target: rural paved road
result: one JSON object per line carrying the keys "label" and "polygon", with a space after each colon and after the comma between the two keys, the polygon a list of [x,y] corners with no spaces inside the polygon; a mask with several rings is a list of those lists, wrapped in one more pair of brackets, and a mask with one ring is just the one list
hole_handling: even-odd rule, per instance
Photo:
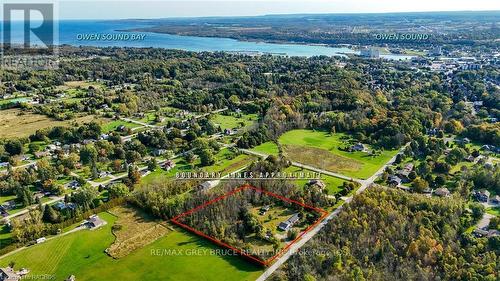
{"label": "rural paved road", "polygon": [[[329,221],[340,213],[344,205],[352,201],[353,196],[348,196],[350,197],[345,198],[345,203],[337,208],[336,210],[331,213],[320,223],[309,232],[304,235],[301,239],[290,247],[287,252],[282,255],[279,259],[264,271],[264,273],[255,281],[264,281],[269,277],[281,266],[295,253],[306,243],[324,227]],[[397,154],[388,161],[374,174],[366,180],[356,180],[361,184],[360,188],[356,191],[356,195],[362,192],[367,188],[382,174],[385,169],[395,161]],[[409,144],[407,144],[401,148],[398,154],[402,152]],[[265,154],[259,153],[258,153],[262,156]]]}

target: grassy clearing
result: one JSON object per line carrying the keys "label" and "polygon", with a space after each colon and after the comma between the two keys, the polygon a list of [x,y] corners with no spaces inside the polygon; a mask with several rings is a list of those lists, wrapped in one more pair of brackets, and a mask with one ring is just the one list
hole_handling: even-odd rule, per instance
{"label": "grassy clearing", "polygon": [[253,148],[250,150],[267,154],[277,155],[279,152],[278,148],[275,143],[271,142],[265,142],[260,145]]}
{"label": "grassy clearing", "polygon": [[27,267],[31,273],[26,277],[44,274],[54,275],[54,280],[63,280],[72,274],[79,280],[105,281],[110,280],[255,280],[262,272],[262,268],[249,263],[240,257],[230,256],[219,256],[212,253],[220,249],[209,242],[181,230],[173,231],[145,247],[137,250],[121,259],[114,259],[105,254],[104,250],[113,243],[114,237],[111,232],[111,228],[117,218],[106,212],[99,215],[109,223],[96,231],[85,230],[59,237],[38,245],[33,246],[0,260],[0,266],[5,267],[11,260],[16,262],[15,268]]}
{"label": "grassy clearing", "polygon": [[22,111],[17,109],[0,110],[0,138],[22,137],[26,137],[36,132],[36,130],[57,126],[70,126],[73,121],[75,121],[80,124],[89,122],[96,119],[94,115],[89,115],[76,118],[72,120],[62,121],[55,120],[43,115],[40,115]]}
{"label": "grassy clearing", "polygon": [[8,201],[10,201],[16,199],[16,196],[14,195],[10,195],[6,196],[0,196],[0,205]]}
{"label": "grassy clearing", "polygon": [[213,115],[211,120],[216,124],[217,124],[223,129],[229,129],[242,128],[247,127],[253,124],[257,119],[257,114],[241,114],[241,116],[237,115],[230,115],[217,114]]}
{"label": "grassy clearing", "polygon": [[0,228],[0,249],[1,249],[6,246],[11,244],[12,242],[12,235],[10,231],[9,230],[7,225],[1,225]]}
{"label": "grassy clearing", "polygon": [[349,136],[345,134],[339,133],[333,135],[327,132],[308,130],[293,130],[284,134],[280,137],[279,141],[283,146],[285,153],[294,161],[313,166],[334,172],[339,172],[345,175],[364,179],[369,177],[374,173],[385,163],[397,153],[397,150],[383,151],[378,156],[372,156],[365,152],[349,152],[340,150],[341,147],[345,147],[349,145]]}
{"label": "grassy clearing", "polygon": [[127,128],[131,128],[131,129],[141,126],[139,125],[134,123],[128,122],[121,120],[114,120],[102,124],[102,129],[104,132],[108,132],[115,131],[118,127],[122,125],[126,127]]}
{"label": "grassy clearing", "polygon": [[228,149],[223,149],[215,155],[216,163],[210,166],[200,167],[201,170],[209,172],[220,172],[224,174],[227,173],[233,172],[239,169],[252,163],[255,159],[254,157],[242,154],[238,155]]}
{"label": "grassy clearing", "polygon": [[136,250],[142,248],[146,245],[151,243],[168,233],[168,229],[159,223],[153,218],[137,209],[129,207],[117,207],[109,212],[118,217],[112,230],[116,238],[113,244],[107,249],[107,253],[114,258],[122,258]]}
{"label": "grassy clearing", "polygon": [[486,211],[488,213],[492,215],[499,216],[500,216],[500,207],[489,207],[491,208],[487,208]]}

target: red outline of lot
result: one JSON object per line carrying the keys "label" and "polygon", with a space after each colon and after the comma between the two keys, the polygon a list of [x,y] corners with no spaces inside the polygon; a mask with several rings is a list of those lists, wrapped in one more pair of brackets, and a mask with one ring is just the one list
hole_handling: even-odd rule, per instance
{"label": "red outline of lot", "polygon": [[[284,253],[295,243],[313,228],[321,222],[328,214],[328,212],[322,209],[307,205],[291,199],[247,184],[233,190],[223,195],[213,199],[199,206],[178,215],[171,219],[171,222],[193,233],[205,238],[218,245],[232,250],[244,257],[249,259],[252,261],[264,266],[268,266],[273,261]],[[279,199],[288,202],[293,203],[322,214],[321,217],[308,227],[292,241],[286,245],[274,256],[266,260],[262,260],[246,253],[241,250],[219,240],[189,226],[178,221],[178,219],[193,213],[209,205],[228,197],[246,189],[251,189]]]}

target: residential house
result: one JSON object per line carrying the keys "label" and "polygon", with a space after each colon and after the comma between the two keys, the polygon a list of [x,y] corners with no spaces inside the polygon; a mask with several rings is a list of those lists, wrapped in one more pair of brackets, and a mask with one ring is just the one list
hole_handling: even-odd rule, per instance
{"label": "residential house", "polygon": [[321,190],[322,190],[326,188],[326,184],[321,180],[310,180],[308,183],[309,186],[312,187],[316,187],[320,189]]}
{"label": "residential house", "polygon": [[266,206],[261,207],[259,211],[260,216],[261,215],[264,215],[266,212],[270,210],[270,205],[266,205]]}
{"label": "residential house", "polygon": [[60,211],[67,209],[75,210],[77,207],[78,206],[74,203],[66,203],[62,201],[60,201],[55,204],[52,206],[56,209]]}
{"label": "residential house", "polygon": [[224,134],[230,136],[228,135],[233,135],[237,134],[238,130],[236,129],[225,129],[224,132]]}
{"label": "residential house", "polygon": [[79,181],[73,180],[71,181],[67,184],[67,186],[68,188],[73,189],[78,189],[80,186],[81,185],[77,182]]}
{"label": "residential house", "polygon": [[437,188],[434,192],[437,196],[444,197],[449,197],[451,195],[450,191],[446,188]]}
{"label": "residential house", "polygon": [[34,154],[37,159],[45,157],[50,156],[50,152],[46,151],[37,151],[39,152],[35,152]]}
{"label": "residential house", "polygon": [[412,163],[409,163],[405,165],[403,169],[396,171],[396,175],[400,178],[401,178],[402,182],[410,182],[409,175],[412,171],[414,166]]}
{"label": "residential house", "polygon": [[153,155],[156,156],[160,156],[166,153],[166,150],[164,149],[154,149],[152,152]]}
{"label": "residential house", "polygon": [[352,151],[366,151],[366,149],[365,145],[359,142],[357,143],[356,144],[351,146],[350,149]]}
{"label": "residential house", "polygon": [[7,168],[9,166],[9,162],[0,162],[0,168]]}
{"label": "residential house", "polygon": [[280,223],[278,226],[279,229],[283,231],[287,231],[300,219],[299,214],[300,213],[295,213],[289,218],[285,221]]}
{"label": "residential house", "polygon": [[203,191],[203,192],[207,191],[216,186],[217,181],[206,181],[202,183],[197,186],[198,191]]}
{"label": "residential house", "polygon": [[175,167],[175,162],[171,160],[168,160],[164,162],[161,166],[164,170],[168,171]]}
{"label": "residential house", "polygon": [[498,236],[500,235],[500,231],[493,229],[485,229],[476,228],[473,232],[474,236],[479,237],[486,237],[488,238]]}
{"label": "residential house", "polygon": [[390,175],[388,178],[388,183],[391,185],[396,186],[400,186],[402,183],[402,179],[397,176],[393,175]]}
{"label": "residential house", "polygon": [[476,158],[472,155],[469,155],[465,157],[464,160],[466,160],[468,162],[474,162]]}
{"label": "residential house", "polygon": [[479,191],[473,191],[473,195],[478,201],[483,202],[488,202],[490,194],[491,193],[487,190],[481,190]]}
{"label": "residential house", "polygon": [[99,216],[95,214],[91,216],[90,216],[85,225],[91,229],[95,229],[100,227],[106,224],[106,222],[99,217]]}
{"label": "residential house", "polygon": [[500,197],[499,195],[495,195],[497,196],[494,196],[491,200],[492,203],[495,204],[500,204]]}
{"label": "residential house", "polygon": [[9,267],[5,267],[7,268],[0,268],[0,281],[16,281],[21,279],[21,276],[15,272],[13,268]]}

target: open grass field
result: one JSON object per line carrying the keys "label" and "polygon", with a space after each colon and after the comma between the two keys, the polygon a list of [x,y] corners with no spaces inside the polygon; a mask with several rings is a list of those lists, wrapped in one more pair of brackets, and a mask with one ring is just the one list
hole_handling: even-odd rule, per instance
{"label": "open grass field", "polygon": [[168,230],[166,226],[161,224],[153,218],[140,210],[130,207],[117,207],[108,212],[110,212],[118,218],[112,230],[116,238],[112,245],[107,249],[107,253],[114,258],[121,258],[126,256],[132,252],[145,246],[146,245],[151,243],[168,233]]}
{"label": "open grass field", "polygon": [[237,170],[251,164],[255,159],[255,157],[243,154],[237,155],[227,149],[222,149],[215,155],[216,163],[210,166],[204,167],[200,167],[201,170],[208,172],[220,172],[226,174]]}
{"label": "open grass field", "polygon": [[129,122],[128,122],[121,120],[109,120],[106,122],[102,122],[102,124],[101,124],[103,132],[108,132],[115,131],[118,127],[122,125],[126,127],[126,128],[130,128],[132,129],[140,126],[141,125]]}
{"label": "open grass field", "polygon": [[74,120],[78,123],[84,123],[89,122],[95,119],[95,116],[91,115],[79,117],[72,120],[60,121],[46,117],[48,116],[24,112],[18,109],[0,110],[0,138],[22,137],[26,137],[36,132],[36,130],[57,126],[69,126]]}
{"label": "open grass field", "polygon": [[488,213],[493,215],[498,216],[500,217],[500,207],[489,207],[491,208],[487,208],[486,211]]}
{"label": "open grass field", "polygon": [[16,199],[16,196],[14,195],[9,195],[5,196],[0,196],[0,204],[2,204],[8,201]]}
{"label": "open grass field", "polygon": [[10,244],[11,244],[12,239],[12,235],[10,231],[9,230],[7,225],[0,225],[0,249],[1,249]]}
{"label": "open grass field", "polygon": [[265,142],[260,145],[253,148],[250,150],[267,154],[277,155],[279,152],[278,148],[276,144],[272,142]]}
{"label": "open grass field", "polygon": [[[333,135],[327,132],[308,130],[292,130],[282,135],[279,140],[287,156],[293,161],[330,171],[339,173],[356,178],[366,179],[376,172],[379,168],[397,153],[397,150],[390,150],[382,151],[378,156],[372,156],[366,152],[353,152],[343,151],[338,148],[349,146],[349,136],[342,133],[338,133]],[[268,142],[255,147],[253,150],[259,152],[270,154],[278,154],[278,149],[274,143]]]}
{"label": "open grass field", "polygon": [[135,251],[120,259],[113,259],[103,251],[115,241],[110,229],[118,218],[106,212],[99,215],[109,223],[96,231],[84,230],[53,239],[42,244],[35,245],[0,260],[0,267],[6,267],[10,261],[15,261],[15,268],[27,267],[30,271],[29,275],[46,274],[55,276],[51,280],[63,280],[72,274],[79,280],[107,281],[112,280],[255,280],[262,272],[262,268],[254,265],[239,257],[229,255],[225,256],[215,255],[215,251],[220,249],[207,241],[178,229],[157,240],[145,247]]}
{"label": "open grass field", "polygon": [[82,88],[80,89],[86,89],[90,86],[92,86],[98,88],[102,88],[104,87],[103,84],[99,83],[100,82],[81,81],[67,81],[62,85],[57,87],[58,90],[66,90]]}
{"label": "open grass field", "polygon": [[242,114],[240,118],[235,115],[230,115],[216,114],[214,115],[213,115],[211,120],[216,124],[218,124],[223,130],[225,129],[229,129],[240,128],[249,126],[254,123],[257,119],[257,114]]}

